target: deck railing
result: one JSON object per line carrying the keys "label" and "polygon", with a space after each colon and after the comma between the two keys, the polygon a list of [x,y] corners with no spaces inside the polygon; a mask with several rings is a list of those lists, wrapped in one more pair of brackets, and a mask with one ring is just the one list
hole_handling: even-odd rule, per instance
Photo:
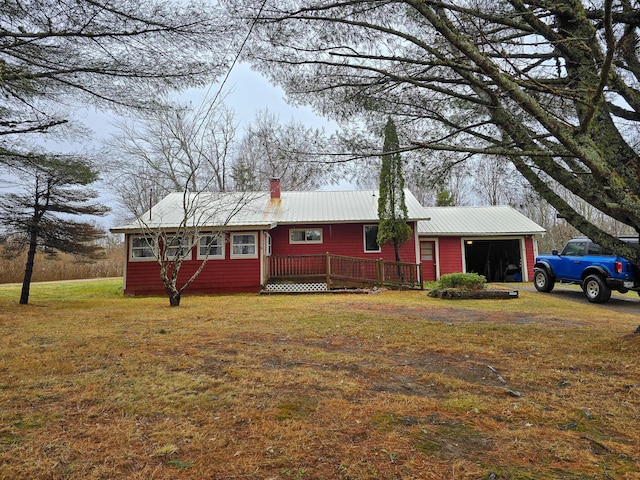
{"label": "deck railing", "polygon": [[312,277],[316,276],[321,277],[326,277],[326,255],[322,254],[318,255],[286,256],[273,256],[269,257],[267,277],[270,279],[281,279],[291,277]]}
{"label": "deck railing", "polygon": [[280,282],[295,281],[300,283],[321,281],[326,282],[329,289],[357,285],[370,285],[409,288],[422,288],[421,268],[420,264],[367,259],[327,254],[318,255],[284,256],[269,256],[267,276],[268,282]]}

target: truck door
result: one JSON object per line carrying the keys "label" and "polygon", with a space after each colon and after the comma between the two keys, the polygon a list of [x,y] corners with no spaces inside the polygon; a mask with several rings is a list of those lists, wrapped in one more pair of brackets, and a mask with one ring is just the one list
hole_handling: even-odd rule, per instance
{"label": "truck door", "polygon": [[571,241],[566,244],[561,254],[562,259],[554,265],[554,269],[556,276],[573,280],[580,281],[580,277],[583,269],[582,264],[584,258],[587,241]]}

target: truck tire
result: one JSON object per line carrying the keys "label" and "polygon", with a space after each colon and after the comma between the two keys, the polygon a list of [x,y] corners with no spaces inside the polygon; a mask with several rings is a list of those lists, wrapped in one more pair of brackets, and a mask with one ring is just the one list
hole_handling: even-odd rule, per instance
{"label": "truck tire", "polygon": [[534,285],[537,290],[541,292],[548,292],[552,291],[555,285],[555,280],[547,270],[543,268],[536,268],[534,271]]}
{"label": "truck tire", "polygon": [[584,293],[590,303],[605,303],[611,298],[611,290],[602,277],[596,274],[591,274],[585,278],[582,285]]}

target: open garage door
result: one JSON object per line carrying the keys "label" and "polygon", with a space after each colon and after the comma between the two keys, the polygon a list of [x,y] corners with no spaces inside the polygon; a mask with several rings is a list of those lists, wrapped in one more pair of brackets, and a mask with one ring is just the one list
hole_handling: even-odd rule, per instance
{"label": "open garage door", "polygon": [[520,243],[520,239],[511,239],[477,240],[467,240],[464,242],[466,271],[480,274],[485,276],[489,282],[522,281],[522,275],[521,268],[522,264]]}

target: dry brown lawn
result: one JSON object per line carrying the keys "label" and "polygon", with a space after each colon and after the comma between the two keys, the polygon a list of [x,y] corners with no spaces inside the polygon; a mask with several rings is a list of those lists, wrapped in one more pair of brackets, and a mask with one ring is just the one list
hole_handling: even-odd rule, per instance
{"label": "dry brown lawn", "polygon": [[373,295],[226,296],[184,297],[180,308],[169,308],[167,298],[123,298],[117,280],[33,286],[30,306],[18,306],[18,287],[0,286],[0,480],[11,479],[633,479],[640,478],[640,335],[632,335],[640,318],[594,305],[580,305],[560,296],[521,291],[519,299],[502,301],[451,301],[428,298],[424,292],[386,292]]}

